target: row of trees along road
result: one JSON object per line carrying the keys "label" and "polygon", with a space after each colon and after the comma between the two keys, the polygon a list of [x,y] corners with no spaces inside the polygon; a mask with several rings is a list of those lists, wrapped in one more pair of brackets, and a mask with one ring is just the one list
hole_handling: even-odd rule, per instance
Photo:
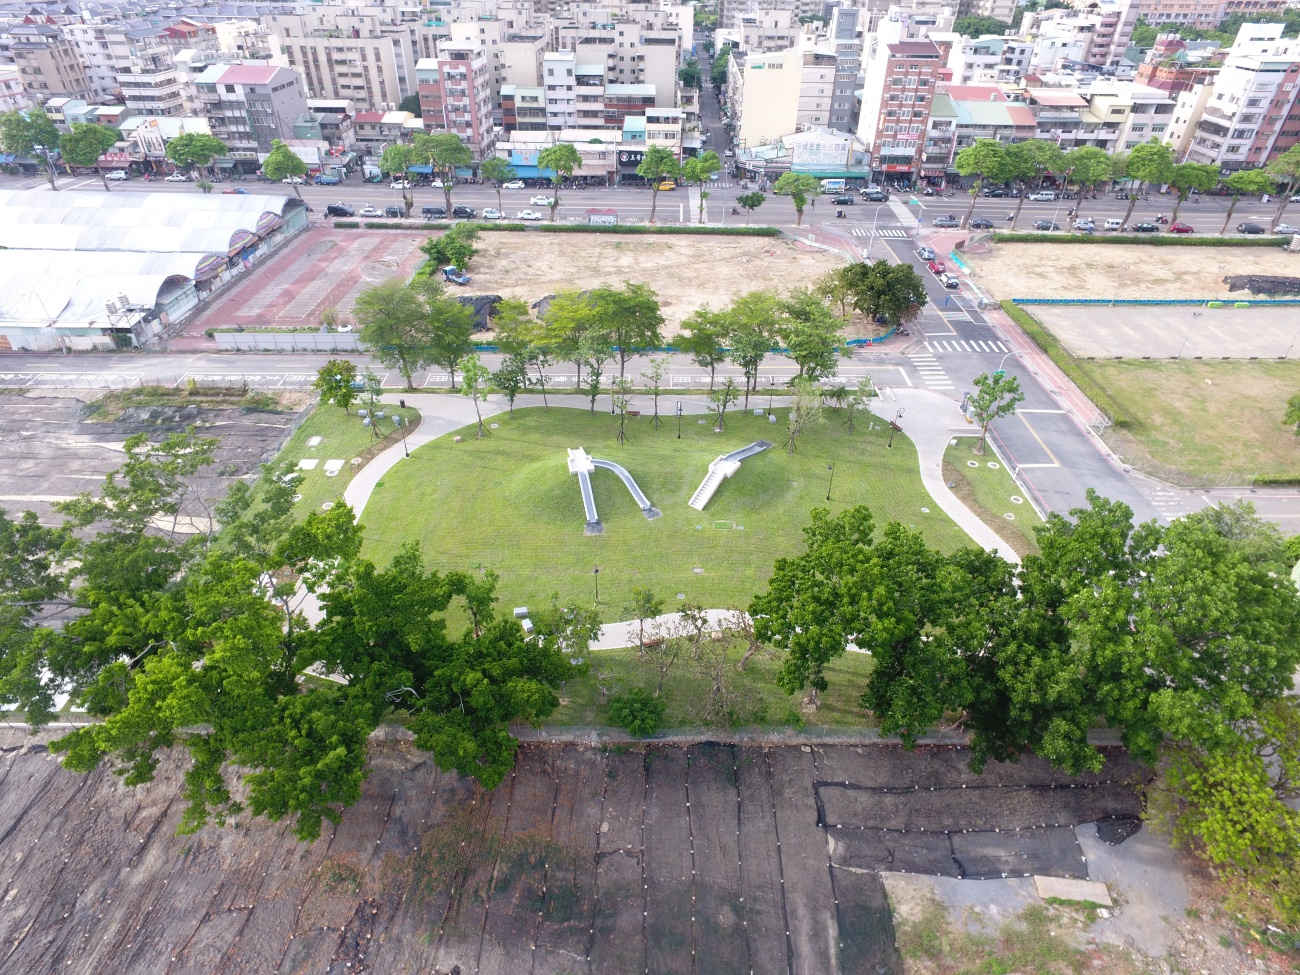
{"label": "row of trees along road", "polygon": [[[1110,154],[1097,147],[1077,147],[1065,152],[1052,141],[1034,139],[1012,144],[982,138],[955,155],[954,166],[964,177],[975,179],[963,224],[968,224],[980,193],[985,184],[1011,184],[1020,192],[1010,227],[1016,227],[1027,194],[1041,187],[1049,176],[1062,186],[1075,188],[1075,219],[1082,217],[1089,192],[1120,179],[1130,181],[1130,202],[1123,221],[1127,225],[1139,198],[1151,187],[1169,186],[1176,195],[1171,221],[1177,220],[1181,207],[1193,193],[1207,193],[1221,184],[1218,166],[1175,162],[1170,147],[1155,141],[1141,144],[1126,153]],[[1226,232],[1240,196],[1279,192],[1279,205],[1271,224],[1279,223],[1285,205],[1300,183],[1300,147],[1293,146],[1264,168],[1238,170],[1222,181],[1233,197],[1220,233]]]}
{"label": "row of trees along road", "polygon": [[1028,556],[1018,568],[984,551],[966,548],[946,555],[928,547],[920,534],[894,522],[879,532],[868,510],[859,507],[834,516],[814,510],[802,554],[777,560],[768,588],[748,607],[758,639],[786,650],[777,680],[789,693],[808,692],[812,704],[827,686],[826,665],[853,646],[872,655],[874,668],[861,689],[861,704],[877,717],[883,734],[900,737],[909,747],[933,726],[959,727],[969,735],[974,769],[1032,751],[1068,773],[1100,770],[1104,757],[1088,736],[1100,724],[1118,733],[1127,750],[1159,771],[1149,791],[1152,813],[1167,818],[1175,834],[1294,926],[1300,917],[1300,701],[1291,693],[1300,659],[1300,599],[1289,575],[1300,549],[1244,505],[1209,508],[1166,525],[1134,525],[1130,509],[1089,492],[1087,508],[1050,516],[1037,532],[1040,554]]}

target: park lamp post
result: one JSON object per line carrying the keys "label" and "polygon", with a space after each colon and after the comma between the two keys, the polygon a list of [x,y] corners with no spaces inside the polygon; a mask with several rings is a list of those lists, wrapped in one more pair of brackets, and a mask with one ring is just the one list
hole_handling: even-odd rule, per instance
{"label": "park lamp post", "polygon": [[681,423],[683,412],[683,405],[682,401],[676,401],[677,433],[677,439],[681,440]]}
{"label": "park lamp post", "polygon": [[901,427],[898,422],[906,410],[900,406],[894,418],[890,423],[890,433],[887,447],[892,449],[892,442],[895,432],[901,431]]}
{"label": "park lamp post", "polygon": [[769,400],[768,413],[771,414],[773,401],[774,389],[777,377],[773,376],[769,376]]}
{"label": "park lamp post", "polygon": [[599,605],[599,576],[600,570],[598,565],[593,567],[593,576],[595,588],[595,604]]}
{"label": "park lamp post", "polygon": [[1192,333],[1195,329],[1199,319],[1203,315],[1203,311],[1198,310],[1193,312],[1191,316],[1191,321],[1175,358],[1180,359]]}
{"label": "park lamp post", "polygon": [[871,254],[872,246],[874,242],[879,214],[880,210],[891,205],[887,202],[876,207],[873,217],[871,232],[864,257],[864,263],[869,263]]}
{"label": "park lamp post", "polygon": [[[396,427],[400,430],[402,437],[405,458],[409,460],[409,448],[408,450],[405,431],[407,424],[404,416],[400,414],[395,414],[393,418]],[[406,406],[404,399],[399,399],[400,408],[404,410]]]}
{"label": "park lamp post", "polygon": [[828,488],[826,496],[828,503],[831,499],[834,471],[834,466],[832,461],[826,465],[829,472]]}

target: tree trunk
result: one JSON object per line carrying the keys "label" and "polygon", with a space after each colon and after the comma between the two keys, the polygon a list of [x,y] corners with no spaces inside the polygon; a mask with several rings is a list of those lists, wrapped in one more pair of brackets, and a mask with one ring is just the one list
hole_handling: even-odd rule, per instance
{"label": "tree trunk", "polygon": [[806,699],[805,700],[808,706],[814,711],[819,710],[820,705],[819,698],[819,693],[817,687],[812,687]]}
{"label": "tree trunk", "polygon": [[483,430],[483,426],[478,396],[473,394],[472,398],[476,412],[477,422],[477,432],[476,439],[481,439],[484,435]]}
{"label": "tree trunk", "polygon": [[797,219],[797,227],[801,227],[801,223],[803,214],[803,208],[796,207]]}
{"label": "tree trunk", "polygon": [[711,393],[714,389],[716,371],[716,364],[710,366],[710,383],[709,390]]}
{"label": "tree trunk", "polygon": [[539,362],[537,366],[539,374],[539,385],[542,391],[545,408],[549,408],[549,404],[547,398],[545,379],[542,366]]}
{"label": "tree trunk", "polygon": [[443,182],[443,190],[445,198],[445,206],[449,219],[452,213],[452,181],[450,177],[444,177]]}
{"label": "tree trunk", "polygon": [[47,175],[47,179],[52,190],[58,192],[58,187],[56,183],[56,178],[55,169],[49,157],[47,152],[45,158]]}
{"label": "tree trunk", "polygon": [[1290,196],[1294,194],[1296,180],[1291,180],[1286,189],[1281,195],[1279,205],[1273,216],[1268,229],[1271,232],[1281,220],[1286,206],[1289,204]]}
{"label": "tree trunk", "polygon": [[455,376],[455,372],[454,363],[449,367],[450,381],[450,387],[452,391],[456,390]]}
{"label": "tree trunk", "polygon": [[1185,201],[1185,197],[1180,193],[1179,194],[1176,203],[1170,218],[1170,225],[1177,222],[1179,210]]}
{"label": "tree trunk", "polygon": [[1011,222],[1010,229],[1014,230],[1018,221],[1025,199],[1029,192],[1028,183],[1021,186],[1018,202]]}
{"label": "tree trunk", "polygon": [[962,229],[967,228],[972,217],[975,206],[979,196],[979,192],[983,181],[982,175],[977,178],[977,181],[973,189],[970,202],[967,213],[962,223]]}
{"label": "tree trunk", "polygon": [[1074,218],[1076,225],[1082,215],[1082,205],[1087,187],[1081,183],[1076,203]]}
{"label": "tree trunk", "polygon": [[295,182],[292,184],[295,194],[300,202],[304,202],[300,189],[299,184]]}
{"label": "tree trunk", "polygon": [[1132,214],[1139,196],[1141,187],[1144,184],[1139,184],[1139,192],[1135,193],[1130,193],[1130,198],[1129,203],[1122,225],[1122,227],[1126,230],[1131,219]]}
{"label": "tree trunk", "polygon": [[101,179],[105,192],[111,192],[111,188],[108,181],[106,177],[106,173],[101,170],[100,173]]}
{"label": "tree trunk", "polygon": [[652,210],[649,218],[649,222],[652,226],[655,222],[655,218],[657,205],[658,185],[657,182],[652,185]]}
{"label": "tree trunk", "polygon": [[1227,212],[1223,226],[1220,232],[1221,235],[1226,234],[1232,215],[1239,200],[1240,194],[1234,194],[1232,202]]}
{"label": "tree trunk", "polygon": [[496,187],[496,194],[498,198],[498,211],[503,212],[502,207],[503,207],[501,193],[501,187],[499,183]]}

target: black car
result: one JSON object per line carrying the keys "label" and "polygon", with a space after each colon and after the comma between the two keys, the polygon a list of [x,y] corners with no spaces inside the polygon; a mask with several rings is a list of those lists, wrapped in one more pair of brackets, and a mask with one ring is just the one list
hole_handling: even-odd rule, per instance
{"label": "black car", "polygon": [[452,216],[457,218],[472,219],[477,216],[477,212],[474,208],[466,206],[454,206],[452,212]]}
{"label": "black car", "polygon": [[387,218],[401,218],[404,214],[404,208],[397,206],[387,206],[384,211],[384,216]]}
{"label": "black car", "polygon": [[888,196],[883,190],[869,190],[863,192],[864,200],[871,202],[884,202],[888,201]]}
{"label": "black car", "polygon": [[1048,220],[1038,220],[1033,225],[1033,229],[1039,231],[1058,231],[1061,229],[1060,225]]}
{"label": "black car", "polygon": [[355,210],[347,204],[341,203],[327,205],[325,212],[327,216],[338,217],[351,217],[355,216]]}
{"label": "black car", "polygon": [[855,201],[851,195],[843,194],[845,195],[838,195],[832,198],[831,203],[838,206],[845,206],[854,205]]}
{"label": "black car", "polygon": [[1140,222],[1133,225],[1131,231],[1137,233],[1154,233],[1159,232],[1159,227],[1154,224],[1146,222]]}
{"label": "black car", "polygon": [[1267,232],[1265,227],[1254,223],[1243,223],[1238,225],[1236,229],[1238,233],[1255,235],[1264,234]]}
{"label": "black car", "polygon": [[1007,189],[999,188],[986,189],[984,194],[986,197],[995,198],[1003,198],[1007,196]]}
{"label": "black car", "polygon": [[972,229],[993,229],[994,225],[993,221],[987,218],[982,217],[978,217],[970,220],[969,227]]}
{"label": "black car", "polygon": [[441,219],[447,217],[447,212],[445,208],[440,206],[424,206],[421,212],[423,217],[427,219]]}

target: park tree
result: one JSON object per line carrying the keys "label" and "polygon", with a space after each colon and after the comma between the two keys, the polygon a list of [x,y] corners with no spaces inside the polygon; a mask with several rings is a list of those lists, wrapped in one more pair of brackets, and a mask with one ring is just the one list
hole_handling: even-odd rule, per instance
{"label": "park tree", "polygon": [[772,324],[780,314],[779,299],[775,292],[762,290],[744,293],[735,297],[722,315],[726,325],[725,339],[729,348],[729,360],[743,371],[744,380],[744,408],[748,409],[748,396],[757,389],[759,368],[773,346]]}
{"label": "park tree", "polygon": [[538,342],[546,347],[559,361],[572,362],[577,370],[575,386],[582,387],[582,368],[596,350],[601,352],[600,361],[605,362],[609,358],[612,339],[609,325],[598,316],[592,293],[566,288],[553,296],[542,315],[545,328]]}
{"label": "park tree", "polygon": [[0,113],[0,145],[7,153],[24,158],[39,158],[43,163],[51,190],[58,190],[55,167],[51,154],[59,145],[60,134],[53,120],[40,108]]}
{"label": "park tree", "polygon": [[816,177],[790,172],[786,172],[779,177],[773,187],[773,192],[777,195],[789,196],[796,211],[797,217],[797,226],[801,226],[804,209],[810,200],[815,198],[821,192],[821,185]]}
{"label": "park tree", "polygon": [[652,207],[649,219],[650,224],[654,225],[660,184],[667,179],[674,179],[681,175],[681,166],[676,155],[670,150],[661,146],[647,146],[635,172],[649,183],[652,191]]}
{"label": "park tree", "polygon": [[746,224],[748,227],[752,212],[760,207],[766,200],[766,196],[760,192],[755,191],[739,195],[736,199],[736,204],[746,211]]}
{"label": "park tree", "polygon": [[[71,131],[60,136],[58,142],[59,151],[65,163],[75,166],[88,168],[97,167],[100,157],[117,143],[120,137],[117,130],[103,125],[80,123],[73,123]],[[101,181],[106,192],[110,189],[105,172],[100,170]]]}
{"label": "park tree", "polygon": [[584,387],[589,399],[590,415],[595,416],[596,403],[602,388],[604,369],[612,356],[608,333],[597,327],[583,333],[578,341],[574,359],[580,371],[584,364],[587,369],[587,379]]}
{"label": "park tree", "polygon": [[312,386],[320,392],[322,402],[327,402],[342,407],[347,415],[351,403],[355,401],[357,391],[353,385],[356,381],[357,373],[355,363],[346,359],[331,359],[320,368]]}
{"label": "park tree", "polygon": [[709,390],[713,390],[716,377],[716,367],[727,360],[728,351],[725,345],[728,326],[727,316],[723,313],[711,311],[707,305],[698,309],[682,322],[682,331],[673,342],[676,350],[689,356],[696,365],[708,371],[710,377]]}
{"label": "park tree", "polygon": [[44,665],[46,651],[53,632],[54,617],[69,603],[69,579],[60,554],[70,539],[63,527],[42,525],[34,512],[28,511],[12,520],[4,509],[0,509],[0,602],[0,708],[15,708],[26,713],[28,722],[38,727],[54,719],[57,682]]}
{"label": "park tree", "polygon": [[424,310],[426,333],[429,337],[428,356],[430,362],[448,370],[451,390],[456,390],[456,371],[459,364],[474,356],[472,337],[476,323],[473,308],[446,294],[441,283],[429,278],[417,278],[411,285],[420,295]]}
{"label": "park tree", "polygon": [[1134,147],[1129,153],[1124,175],[1131,181],[1129,203],[1123,221],[1124,226],[1128,225],[1137,201],[1149,185],[1164,185],[1171,179],[1174,166],[1171,147],[1154,140]]}
{"label": "park tree", "polygon": [[626,730],[632,736],[642,738],[652,736],[663,723],[666,709],[666,703],[657,693],[653,694],[643,688],[635,687],[625,693],[611,698],[608,705],[608,716],[611,723]]}
{"label": "park tree", "polygon": [[659,348],[663,345],[662,330],[664,323],[657,294],[648,285],[626,281],[621,289],[606,287],[597,288],[590,293],[590,300],[597,319],[607,331],[619,363],[619,379],[624,378],[628,361],[636,355]]}
{"label": "park tree", "polygon": [[[263,162],[262,169],[263,174],[272,180],[281,181],[286,178],[305,178],[308,171],[307,164],[285,143],[278,139],[272,141],[272,149]],[[301,200],[302,195],[296,180],[292,185],[296,196]]]}
{"label": "park tree", "polygon": [[1300,437],[1300,393],[1298,393],[1287,400],[1287,407],[1283,417],[1283,423],[1292,427],[1294,433]]}
{"label": "park tree", "polygon": [[1270,231],[1281,221],[1284,210],[1300,184],[1300,143],[1292,145],[1268,164],[1264,171],[1273,176],[1278,184],[1279,204],[1270,223]]}
{"label": "park tree", "polygon": [[169,161],[192,174],[196,168],[206,169],[211,166],[215,158],[228,155],[228,147],[222,140],[204,133],[183,133],[166,143],[165,156]]}
{"label": "park tree", "polygon": [[432,340],[426,308],[421,293],[397,280],[390,280],[360,292],[355,302],[354,313],[362,328],[359,337],[376,359],[386,366],[398,369],[405,380],[407,390],[414,390],[412,375],[415,370],[429,365]]}
{"label": "park tree", "polygon": [[531,317],[529,306],[520,299],[504,299],[498,304],[493,320],[493,329],[496,335],[496,344],[507,357],[521,363],[524,369],[526,386],[527,370],[535,367],[537,371],[537,381],[543,395],[544,407],[548,407],[544,369],[550,365],[553,350],[547,339],[547,326]]}
{"label": "park tree", "polygon": [[430,166],[433,174],[441,180],[447,214],[452,213],[452,193],[455,182],[457,169],[472,166],[474,154],[455,132],[438,132],[416,134],[413,144],[415,154]]}
{"label": "park tree", "polygon": [[702,83],[702,73],[700,65],[696,58],[686,58],[683,65],[678,72],[678,78],[683,88],[690,90],[700,90]]}
{"label": "park tree", "polygon": [[1231,223],[1233,213],[1242,195],[1261,196],[1274,190],[1276,184],[1273,178],[1264,170],[1256,168],[1235,170],[1223,182],[1232,194],[1232,200],[1226,214],[1220,233],[1226,234]]}
{"label": "park tree", "polygon": [[855,429],[855,418],[858,413],[867,410],[871,398],[876,394],[870,377],[863,377],[849,393],[844,402],[844,409],[846,418],[842,425],[846,426],[849,433],[853,433]]}
{"label": "park tree", "polygon": [[1075,211],[1076,222],[1081,216],[1085,194],[1092,188],[1109,181],[1112,177],[1114,169],[1113,159],[1106,154],[1104,150],[1093,146],[1081,146],[1070,150],[1065,155],[1066,176],[1079,188]]}
{"label": "park tree", "polygon": [[510,415],[513,416],[513,406],[518,395],[527,389],[529,361],[525,352],[512,352],[502,356],[499,367],[490,377],[490,388],[504,395],[508,404]]}
{"label": "park tree", "polygon": [[731,48],[728,44],[717,50],[710,73],[710,80],[716,92],[720,91],[727,81]]}
{"label": "park tree", "polygon": [[1011,222],[1011,230],[1015,229],[1022,208],[1031,187],[1038,188],[1047,174],[1063,174],[1066,169],[1065,154],[1056,142],[1043,139],[1030,139],[1010,144],[1007,148],[1006,159],[1008,178],[1015,182],[1018,190],[1017,204]]}
{"label": "park tree", "polygon": [[638,655],[643,657],[646,643],[645,636],[645,624],[647,620],[653,620],[663,612],[664,601],[647,588],[634,587],[631,592],[629,601],[624,608],[622,615],[637,622],[638,638]]}
{"label": "park tree", "polygon": [[786,450],[788,456],[793,456],[799,437],[811,427],[822,420],[824,409],[820,392],[811,380],[806,377],[796,377],[790,384],[794,391],[794,401],[788,416],[788,435]]}
{"label": "park tree", "polygon": [[985,180],[1000,182],[1010,178],[1013,170],[1008,157],[1008,148],[1006,144],[994,139],[977,139],[973,144],[962,149],[955,156],[953,165],[963,177],[975,176],[975,183],[971,190],[971,200],[962,222],[963,227],[967,226],[973,214],[974,207]]}
{"label": "park tree", "polygon": [[815,382],[834,376],[837,368],[837,360],[852,355],[842,333],[843,322],[831,312],[820,298],[807,288],[800,288],[792,291],[781,303],[782,314],[776,325],[779,336],[798,368],[797,377]]}
{"label": "park tree", "polygon": [[560,192],[565,181],[572,177],[575,172],[582,168],[582,159],[576,148],[572,144],[565,142],[558,142],[541,150],[538,156],[537,163],[539,170],[551,172],[552,188],[550,211],[550,219],[554,223],[560,200]]}
{"label": "park tree", "polygon": [[1171,222],[1177,222],[1179,210],[1192,192],[1205,193],[1215,188],[1219,182],[1219,168],[1215,165],[1190,163],[1174,164],[1169,182],[1177,191],[1177,201],[1171,216]]}
{"label": "park tree", "polygon": [[626,428],[627,415],[636,389],[630,379],[620,378],[613,381],[611,385],[611,405],[618,418],[618,425],[617,440],[620,446],[625,446],[627,441]]}
{"label": "park tree", "polygon": [[923,281],[909,263],[893,264],[886,260],[879,260],[870,264],[862,262],[846,266],[837,272],[848,294],[853,308],[873,321],[882,316],[894,329],[915,320],[928,300]]}
{"label": "park tree", "polygon": [[498,200],[498,210],[502,209],[502,188],[505,183],[516,179],[517,173],[507,160],[497,156],[493,156],[484,160],[479,167],[479,176],[494,187]]}
{"label": "park tree", "polygon": [[727,377],[723,384],[710,392],[708,396],[710,407],[713,411],[715,416],[714,431],[721,432],[724,428],[726,410],[740,398],[732,377]]}
{"label": "park tree", "polygon": [[479,251],[475,245],[480,235],[478,227],[471,223],[456,223],[437,238],[430,236],[419,248],[429,260],[420,271],[425,276],[434,278],[442,267],[450,265],[463,272]]}
{"label": "park tree", "polygon": [[713,175],[721,169],[721,161],[715,151],[709,150],[701,154],[687,158],[681,168],[682,177],[685,182],[697,184],[699,188],[699,197],[697,223],[702,224],[706,201],[710,195],[707,188]]}
{"label": "park tree", "polygon": [[486,401],[491,381],[491,373],[474,352],[462,359],[462,394],[472,399],[475,410],[477,421],[476,439],[482,439],[484,435],[483,421],[479,401]]}
{"label": "park tree", "polygon": [[420,157],[411,143],[394,143],[386,147],[380,156],[379,165],[380,170],[391,178],[400,180],[404,212],[404,216],[409,217],[413,206],[413,198],[409,189],[410,175],[410,166],[418,164]]}
{"label": "park tree", "polygon": [[984,373],[972,380],[977,392],[970,397],[968,405],[969,414],[980,429],[980,437],[974,450],[983,455],[989,427],[994,419],[1014,414],[1017,405],[1025,399],[1017,378],[1001,371],[991,374]]}
{"label": "park tree", "polygon": [[663,391],[663,380],[668,377],[671,360],[669,356],[650,357],[650,370],[641,373],[642,379],[646,380],[646,387],[652,397],[653,409],[652,423],[656,429],[662,424],[658,410],[658,401]]}

